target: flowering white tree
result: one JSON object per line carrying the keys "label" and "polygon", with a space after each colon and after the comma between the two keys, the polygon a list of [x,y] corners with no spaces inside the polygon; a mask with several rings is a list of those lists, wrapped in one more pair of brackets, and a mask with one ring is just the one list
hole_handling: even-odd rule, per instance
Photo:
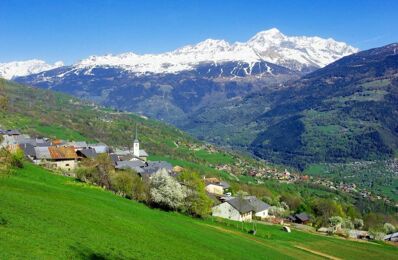
{"label": "flowering white tree", "polygon": [[187,196],[187,192],[185,188],[179,182],[169,175],[165,169],[161,169],[161,170],[154,174],[155,175],[151,178],[150,185],[150,193],[152,202],[159,205],[159,206],[171,209],[179,209],[183,204],[184,200]]}

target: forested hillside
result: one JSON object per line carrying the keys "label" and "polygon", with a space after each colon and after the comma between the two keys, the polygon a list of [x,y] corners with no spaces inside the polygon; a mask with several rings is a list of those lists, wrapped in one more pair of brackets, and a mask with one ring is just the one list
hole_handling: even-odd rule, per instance
{"label": "forested hillside", "polygon": [[212,142],[246,148],[258,156],[279,163],[289,164],[302,169],[312,162],[343,162],[355,160],[371,160],[392,158],[398,147],[398,68],[398,44],[391,45],[362,52],[345,57],[296,81],[286,83],[286,89],[269,93],[255,93],[235,102],[230,102],[224,105],[205,108],[191,118],[182,128],[196,135]]}

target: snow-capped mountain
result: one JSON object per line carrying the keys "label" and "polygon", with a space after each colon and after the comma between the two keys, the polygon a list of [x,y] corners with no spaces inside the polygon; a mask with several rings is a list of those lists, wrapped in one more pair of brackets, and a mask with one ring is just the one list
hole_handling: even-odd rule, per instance
{"label": "snow-capped mountain", "polygon": [[118,55],[92,56],[77,63],[75,67],[82,68],[86,68],[100,66],[105,66],[120,67],[127,70],[138,73],[175,73],[186,70],[193,70],[198,64],[205,63],[242,62],[252,64],[263,61],[269,62],[295,70],[302,71],[309,68],[318,68],[323,67],[338,59],[358,51],[359,50],[345,43],[336,41],[330,38],[326,39],[318,37],[295,36],[291,37],[282,34],[277,28],[272,29],[260,32],[246,42],[242,43],[238,42],[231,44],[223,40],[218,40],[208,39],[195,45],[189,45],[170,52],[159,54],[152,54],[138,55],[131,52]]}
{"label": "snow-capped mountain", "polygon": [[182,120],[195,111],[201,108],[218,103],[242,98],[251,93],[261,90],[263,95],[267,93],[285,87],[284,82],[297,79],[302,75],[324,66],[344,56],[354,53],[357,49],[344,43],[329,39],[324,39],[317,37],[288,37],[276,29],[271,29],[257,34],[246,42],[229,43],[223,40],[208,39],[195,45],[189,45],[172,51],[159,54],[149,54],[139,55],[131,52],[117,55],[91,56],[72,65],[60,67],[30,75],[14,77],[15,81],[37,87],[69,93],[78,97],[95,101],[103,105],[136,112],[173,123]]}
{"label": "snow-capped mountain", "polygon": [[[96,67],[117,67],[137,74],[154,73],[178,73],[182,71],[194,70],[199,65],[205,63],[217,64],[229,62],[247,63],[249,68],[247,74],[251,75],[251,68],[258,63],[265,62],[276,64],[296,71],[305,72],[326,66],[336,60],[358,51],[359,50],[343,42],[339,42],[332,39],[324,39],[319,37],[293,36],[286,36],[277,29],[273,28],[258,33],[246,42],[229,43],[223,40],[208,39],[195,45],[189,45],[172,51],[159,54],[148,54],[140,55],[130,52],[117,55],[91,56],[78,62],[72,66],[73,70],[90,69]],[[62,61],[54,64],[48,64],[40,60],[29,60],[0,64],[0,76],[8,79],[42,72],[63,66]]]}
{"label": "snow-capped mountain", "polygon": [[22,76],[38,73],[60,67],[64,65],[62,61],[59,61],[53,64],[47,64],[44,60],[31,59],[33,60],[19,61],[15,61],[7,63],[0,63],[0,77],[7,79],[11,79],[15,77]]}

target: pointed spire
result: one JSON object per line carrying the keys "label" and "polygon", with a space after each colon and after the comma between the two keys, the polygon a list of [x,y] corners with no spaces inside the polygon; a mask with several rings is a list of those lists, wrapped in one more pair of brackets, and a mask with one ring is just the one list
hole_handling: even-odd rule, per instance
{"label": "pointed spire", "polygon": [[134,142],[138,142],[138,134],[137,123],[135,126],[135,138]]}

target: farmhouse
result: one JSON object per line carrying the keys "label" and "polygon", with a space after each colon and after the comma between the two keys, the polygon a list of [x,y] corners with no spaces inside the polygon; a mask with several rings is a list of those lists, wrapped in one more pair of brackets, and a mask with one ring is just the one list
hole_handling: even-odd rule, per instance
{"label": "farmhouse", "polygon": [[228,200],[212,208],[212,215],[218,217],[224,218],[237,221],[251,221],[253,216],[253,212],[255,212],[255,210],[251,204],[246,199],[242,198],[234,198],[229,200]]}
{"label": "farmhouse", "polygon": [[260,200],[254,196],[249,196],[245,198],[254,209],[254,213],[255,217],[257,217],[263,219],[268,217],[268,211],[270,207],[268,204]]}
{"label": "farmhouse", "polygon": [[78,157],[75,151],[74,147],[61,147],[51,146],[49,147],[34,147],[35,155],[34,162],[39,165],[44,165],[53,168],[69,171],[76,169],[78,160],[81,157]]}

